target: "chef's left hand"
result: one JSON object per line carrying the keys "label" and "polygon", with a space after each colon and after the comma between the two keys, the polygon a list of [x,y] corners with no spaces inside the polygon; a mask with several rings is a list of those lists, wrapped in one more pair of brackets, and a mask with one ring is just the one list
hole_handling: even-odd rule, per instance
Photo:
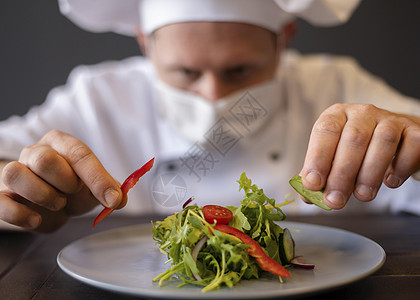
{"label": "chef's left hand", "polygon": [[411,116],[392,113],[378,108],[372,105],[360,104],[334,104],[323,112],[315,123],[310,138],[307,153],[301,175],[304,186],[312,190],[320,190],[325,187],[324,200],[327,205],[334,209],[340,209],[344,207],[352,193],[359,201],[370,201],[374,199],[382,183],[391,188],[396,188],[402,185],[407,178],[420,169],[420,118]]}

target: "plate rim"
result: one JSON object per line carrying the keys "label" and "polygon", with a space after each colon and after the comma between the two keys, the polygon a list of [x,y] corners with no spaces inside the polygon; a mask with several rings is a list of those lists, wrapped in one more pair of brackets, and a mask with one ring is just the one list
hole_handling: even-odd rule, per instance
{"label": "plate rim", "polygon": [[[155,290],[142,288],[130,288],[111,283],[107,283],[78,274],[69,269],[60,259],[65,251],[70,247],[85,240],[98,238],[102,235],[106,236],[121,231],[133,230],[136,228],[152,228],[152,223],[141,223],[132,225],[117,227],[88,235],[75,240],[68,244],[59,251],[56,258],[57,263],[61,270],[71,277],[89,285],[115,293],[115,292],[127,295],[138,296],[160,299],[196,299],[198,295],[194,293],[168,294],[166,291],[158,289]],[[299,288],[298,292],[294,290],[281,290],[281,294],[277,291],[265,292],[263,298],[279,297],[277,298],[308,295],[335,289],[355,282],[367,277],[380,269],[386,261],[386,253],[382,246],[373,240],[360,234],[345,229],[334,227],[310,223],[290,221],[275,222],[284,228],[288,228],[294,225],[301,226],[316,227],[352,235],[369,243],[374,246],[379,250],[378,255],[379,260],[373,267],[355,276],[350,277],[344,280],[338,281],[333,284],[306,287]],[[220,294],[221,288],[220,290],[199,294],[199,298],[204,299],[214,299],[222,297],[226,294],[231,299],[252,299],[251,297],[245,298],[243,294],[236,296],[230,292]],[[141,234],[142,236],[153,235],[146,232]]]}

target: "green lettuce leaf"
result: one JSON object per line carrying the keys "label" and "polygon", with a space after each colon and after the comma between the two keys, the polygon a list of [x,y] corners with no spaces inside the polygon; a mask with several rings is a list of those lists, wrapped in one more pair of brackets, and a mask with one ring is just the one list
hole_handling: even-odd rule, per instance
{"label": "green lettuce leaf", "polygon": [[[249,256],[246,250],[249,246],[243,243],[236,237],[211,229],[212,225],[205,221],[201,207],[192,204],[179,212],[153,224],[153,237],[161,252],[167,255],[171,265],[169,269],[156,277],[153,281],[158,281],[161,286],[164,281],[176,277],[184,282],[179,286],[190,284],[202,286],[204,292],[217,289],[223,286],[232,287],[242,279],[248,279],[259,278],[261,270],[253,257]],[[281,263],[279,252],[283,230],[276,222],[284,220],[286,216],[280,207],[290,203],[287,199],[282,203],[276,204],[276,200],[268,197],[243,172],[238,180],[239,190],[243,190],[245,195],[238,207],[228,206],[234,215],[228,225],[238,229],[255,239],[270,257]],[[197,243],[206,236],[208,238],[194,260],[192,254]]]}

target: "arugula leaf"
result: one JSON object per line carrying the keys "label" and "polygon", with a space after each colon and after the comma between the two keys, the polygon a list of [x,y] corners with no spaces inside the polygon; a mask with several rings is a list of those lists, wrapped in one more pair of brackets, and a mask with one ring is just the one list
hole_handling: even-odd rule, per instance
{"label": "arugula leaf", "polygon": [[[230,287],[238,283],[242,278],[246,279],[259,278],[262,271],[256,262],[255,258],[249,256],[246,250],[249,246],[236,237],[212,229],[212,225],[205,221],[201,207],[193,205],[186,207],[181,211],[153,224],[152,230],[154,239],[159,246],[159,250],[168,256],[172,266],[167,270],[152,280],[158,281],[161,286],[164,281],[176,276],[184,282],[180,285],[191,284],[202,286],[202,292],[217,289],[224,285]],[[228,206],[234,215],[228,225],[238,229],[255,239],[269,256],[281,264],[279,247],[282,247],[282,239],[283,229],[275,222],[284,220],[286,216],[280,208],[292,202],[286,199],[283,203],[277,204],[275,200],[266,196],[263,191],[247,177],[243,172],[238,180],[239,190],[243,190],[245,195],[238,207]],[[201,243],[202,247],[194,259],[192,254],[196,245],[204,236],[208,237],[205,243]],[[199,274],[198,278],[192,274]]]}

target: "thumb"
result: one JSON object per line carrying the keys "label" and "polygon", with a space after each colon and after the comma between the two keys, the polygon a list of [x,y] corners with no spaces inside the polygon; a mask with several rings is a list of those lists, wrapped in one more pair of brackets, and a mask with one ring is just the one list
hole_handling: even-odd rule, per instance
{"label": "thumb", "polygon": [[43,137],[43,142],[48,144],[67,160],[67,161],[77,175],[88,188],[96,199],[103,205],[110,208],[115,208],[119,206],[123,200],[120,183],[111,176],[104,167],[96,156],[88,146],[78,139],[65,133],[58,131],[53,131]]}

